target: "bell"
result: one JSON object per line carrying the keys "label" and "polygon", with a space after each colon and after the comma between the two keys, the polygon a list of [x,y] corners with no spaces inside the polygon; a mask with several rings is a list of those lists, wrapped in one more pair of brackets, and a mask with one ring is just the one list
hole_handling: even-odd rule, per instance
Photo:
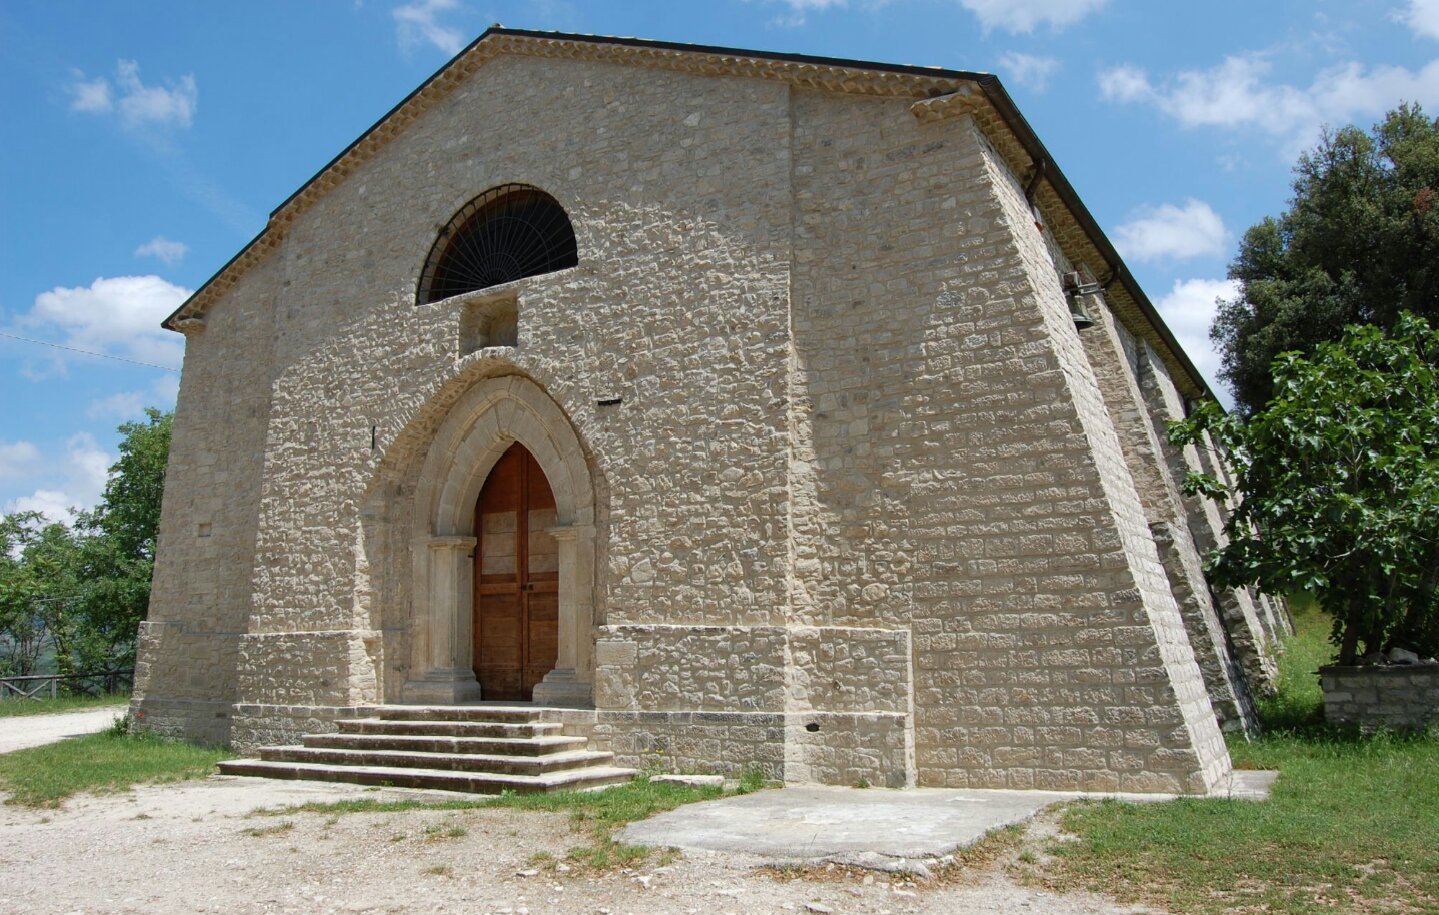
{"label": "bell", "polygon": [[1085,282],[1084,276],[1078,272],[1068,272],[1061,279],[1071,315],[1077,329],[1082,330],[1094,325],[1094,320],[1086,311],[1083,300],[1091,296],[1102,295],[1103,288],[1098,282]]}

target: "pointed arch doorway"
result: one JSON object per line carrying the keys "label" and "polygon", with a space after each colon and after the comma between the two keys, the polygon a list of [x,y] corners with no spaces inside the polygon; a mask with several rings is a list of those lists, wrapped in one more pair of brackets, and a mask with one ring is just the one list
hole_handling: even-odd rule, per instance
{"label": "pointed arch doorway", "polygon": [[529,450],[517,442],[511,445],[490,470],[475,505],[476,546],[474,583],[473,670],[486,699],[531,701],[535,686],[555,668],[558,655],[559,623],[559,546],[548,530],[555,525],[556,501],[543,470]]}
{"label": "pointed arch doorway", "polygon": [[[596,489],[579,435],[564,412],[534,380],[515,374],[479,379],[452,404],[425,449],[413,491],[410,667],[401,690],[401,701],[422,704],[451,704],[499,697],[482,688],[477,675],[484,646],[476,636],[477,611],[491,596],[477,593],[486,573],[481,539],[485,522],[483,492],[495,467],[519,444],[531,480],[543,480],[550,494],[552,524],[547,524],[527,505],[524,545],[543,558],[552,549],[555,559],[525,566],[528,580],[510,581],[510,589],[543,583],[544,564],[554,562],[556,655],[533,663],[511,659],[508,666],[543,678],[531,686],[530,701],[548,706],[593,707],[596,558]],[[541,633],[550,621],[529,616]],[[524,672],[518,674],[520,691],[527,690]],[[518,515],[512,533],[518,550]]]}

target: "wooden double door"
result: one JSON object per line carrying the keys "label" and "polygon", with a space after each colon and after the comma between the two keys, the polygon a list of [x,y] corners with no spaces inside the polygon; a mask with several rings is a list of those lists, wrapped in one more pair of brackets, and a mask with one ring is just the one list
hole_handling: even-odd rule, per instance
{"label": "wooden double door", "polygon": [[555,523],[555,499],[544,473],[528,449],[515,442],[492,468],[477,500],[475,526],[477,540],[474,582],[474,670],[485,699],[531,701],[534,686],[556,666],[558,645],[558,554],[556,541],[544,531]]}

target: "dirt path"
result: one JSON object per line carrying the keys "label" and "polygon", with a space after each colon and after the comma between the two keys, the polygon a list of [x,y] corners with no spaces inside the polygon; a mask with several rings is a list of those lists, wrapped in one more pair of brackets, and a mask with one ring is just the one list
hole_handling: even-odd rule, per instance
{"label": "dirt path", "polygon": [[884,877],[822,881],[778,880],[754,871],[760,860],[730,853],[691,854],[631,872],[594,876],[538,870],[533,862],[541,852],[563,859],[566,850],[583,842],[562,815],[505,810],[409,811],[399,813],[248,815],[255,807],[354,797],[414,796],[419,793],[220,777],[178,785],[143,787],[129,794],[75,799],[55,812],[0,807],[0,913],[145,912],[305,913],[320,912],[664,913],[961,913],[1039,912],[1069,915],[1134,911],[1094,896],[1060,896],[1019,887],[997,872],[980,875],[975,884],[931,889]]}
{"label": "dirt path", "polygon": [[125,705],[93,710],[84,710],[45,715],[12,716],[0,718],[0,754],[54,742],[67,738],[106,730],[117,717],[124,713]]}

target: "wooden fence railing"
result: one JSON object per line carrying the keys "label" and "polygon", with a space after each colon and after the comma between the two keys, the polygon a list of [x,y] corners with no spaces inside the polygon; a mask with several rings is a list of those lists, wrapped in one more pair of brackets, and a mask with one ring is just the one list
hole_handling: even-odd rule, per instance
{"label": "wooden fence railing", "polygon": [[0,677],[0,701],[40,700],[44,698],[54,698],[58,697],[61,682],[84,686],[82,692],[90,694],[99,693],[108,694],[117,692],[122,685],[133,686],[133,669],[111,671],[71,674],[49,674],[9,677]]}

